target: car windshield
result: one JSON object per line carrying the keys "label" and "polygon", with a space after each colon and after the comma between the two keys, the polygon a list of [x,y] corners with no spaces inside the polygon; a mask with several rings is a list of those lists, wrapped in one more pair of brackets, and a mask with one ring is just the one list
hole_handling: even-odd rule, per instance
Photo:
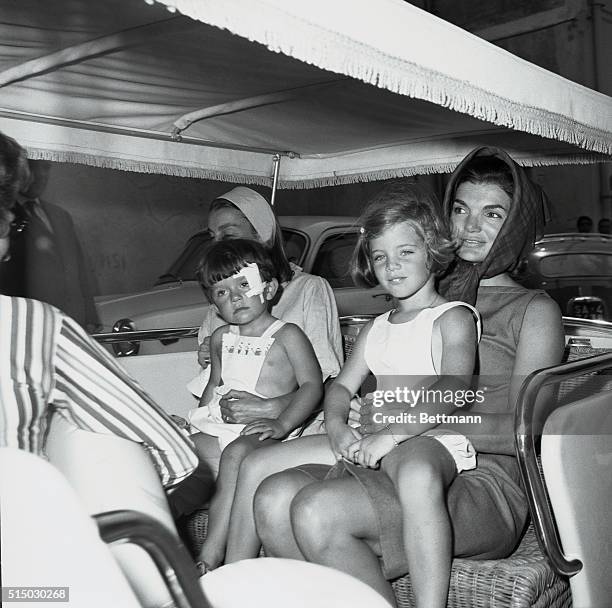
{"label": "car windshield", "polygon": [[195,281],[197,268],[202,258],[205,254],[212,242],[212,238],[208,232],[201,232],[191,237],[182,252],[165,273],[161,275],[156,283],[158,285],[171,282],[180,281]]}
{"label": "car windshield", "polygon": [[540,267],[542,275],[549,277],[590,276],[612,276],[612,255],[607,255],[600,253],[573,253],[569,254],[554,255],[546,257],[541,260]]}
{"label": "car windshield", "polygon": [[[212,242],[210,234],[206,232],[201,232],[191,237],[181,253],[165,273],[160,276],[156,283],[158,285],[178,281],[197,281],[196,272],[200,261],[205,255],[208,248]],[[283,230],[282,233],[288,260],[299,265],[302,261],[307,243],[306,235],[290,230]]]}

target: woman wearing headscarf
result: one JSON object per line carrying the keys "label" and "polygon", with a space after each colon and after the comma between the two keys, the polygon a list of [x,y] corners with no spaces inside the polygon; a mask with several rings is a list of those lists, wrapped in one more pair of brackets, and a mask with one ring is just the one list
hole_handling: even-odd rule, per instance
{"label": "woman wearing headscarf", "polygon": [[[215,241],[236,238],[254,239],[265,245],[281,278],[280,297],[276,297],[271,312],[276,318],[298,325],[310,340],[322,370],[324,380],[337,376],[343,359],[341,335],[337,308],[332,289],[324,278],[303,272],[301,268],[289,262],[283,247],[281,231],[271,207],[262,195],[247,187],[239,186],[225,193],[212,202],[208,218],[208,230]],[[172,497],[170,502],[176,516],[187,514],[201,506],[208,498],[218,471],[220,453],[217,442],[202,433],[196,433],[191,436],[197,446],[200,458],[198,470]],[[226,422],[246,424],[260,418],[276,418],[291,401],[291,395],[265,399],[244,391],[231,390],[220,400],[221,412]],[[199,346],[198,357],[202,370],[188,386],[193,395],[200,396],[208,380],[209,338],[215,329],[226,323],[212,306],[206,306],[198,337]],[[314,433],[321,432],[322,413],[308,430]]]}
{"label": "woman wearing headscarf", "polygon": [[[276,317],[299,326],[306,334],[312,343],[325,379],[337,376],[342,360],[342,344],[336,304],[331,288],[325,279],[304,272],[297,266],[288,261],[283,245],[281,231],[271,207],[263,197],[252,189],[240,186],[233,189],[214,200],[211,206],[208,219],[208,229],[215,241],[236,238],[252,239],[263,243],[270,253],[275,267],[279,270],[282,281],[279,298],[275,301],[271,312]],[[227,396],[224,412],[229,422],[246,423],[267,413],[277,415],[284,405],[271,400],[265,405],[259,398],[236,393]],[[198,381],[190,384],[190,389],[199,396],[205,385],[208,363],[208,339],[214,330],[225,323],[212,306],[207,306],[199,334],[199,360],[203,370]]]}
{"label": "woman wearing headscarf", "polygon": [[[525,525],[528,512],[513,446],[513,419],[519,386],[532,371],[561,362],[564,343],[562,321],[558,306],[544,292],[526,289],[513,281],[510,273],[541,233],[543,225],[543,194],[504,150],[490,147],[474,149],[456,168],[447,187],[444,205],[458,243],[457,262],[440,286],[448,300],[462,300],[475,305],[481,314],[483,335],[478,350],[477,386],[486,396],[482,403],[475,402],[469,412],[481,416],[480,424],[446,424],[439,426],[468,436],[478,453],[477,468],[457,474],[445,495],[451,524],[452,543],[441,548],[436,565],[419,561],[418,533],[409,547],[403,546],[401,506],[395,488],[410,493],[410,486],[401,482],[411,473],[402,466],[402,453],[410,438],[384,457],[380,470],[365,469],[358,478],[344,472],[342,462],[335,466],[309,465],[274,475],[263,482],[255,498],[256,527],[268,554],[311,561],[338,568],[370,584],[392,603],[396,602],[389,581],[409,571],[418,606],[445,605],[452,556],[485,559],[505,557],[515,548]],[[367,432],[390,432],[375,422],[372,408],[362,408],[361,423]],[[393,435],[415,435],[414,426],[396,424]],[[386,413],[405,411],[405,407],[389,405]],[[426,512],[415,516],[414,529],[419,530],[418,517],[429,517]],[[430,572],[435,568],[438,575],[434,581]]]}

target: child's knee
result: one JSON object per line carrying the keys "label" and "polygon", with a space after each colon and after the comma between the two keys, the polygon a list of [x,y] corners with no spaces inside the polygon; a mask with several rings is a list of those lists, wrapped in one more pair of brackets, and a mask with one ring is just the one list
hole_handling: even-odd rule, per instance
{"label": "child's knee", "polygon": [[223,451],[221,458],[222,465],[234,468],[239,468],[248,455],[255,450],[256,446],[253,445],[252,441],[242,437],[240,437],[227,445]]}
{"label": "child's knee", "polygon": [[245,483],[257,486],[269,476],[274,470],[265,454],[265,450],[253,450],[244,456],[240,469],[240,475],[241,483]]}

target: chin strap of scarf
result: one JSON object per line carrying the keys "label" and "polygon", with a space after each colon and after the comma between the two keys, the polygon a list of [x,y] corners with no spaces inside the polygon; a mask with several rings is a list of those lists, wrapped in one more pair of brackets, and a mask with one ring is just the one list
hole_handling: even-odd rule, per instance
{"label": "chin strap of scarf", "polygon": [[479,263],[472,263],[458,258],[447,274],[440,282],[440,292],[450,300],[460,300],[474,305],[480,280],[492,277],[514,269],[521,258],[532,249],[536,240],[542,236],[544,223],[547,218],[547,199],[540,187],[530,181],[524,171],[504,150],[494,147],[480,147],[469,153],[453,172],[446,190],[444,201],[444,212],[448,218],[451,214],[457,187],[467,166],[475,157],[495,157],[506,163],[511,170],[514,181],[514,193],[507,218],[485,259]]}

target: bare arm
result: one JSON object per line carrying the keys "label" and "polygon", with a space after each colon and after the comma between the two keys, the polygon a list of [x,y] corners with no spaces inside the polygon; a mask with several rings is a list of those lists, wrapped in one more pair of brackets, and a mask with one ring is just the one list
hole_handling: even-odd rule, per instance
{"label": "bare arm", "polygon": [[276,419],[268,418],[251,423],[244,429],[243,434],[261,433],[260,440],[270,437],[277,439],[284,437],[303,423],[314,410],[319,403],[323,395],[323,386],[321,376],[321,370],[310,342],[304,333],[296,324],[286,324],[276,336],[278,342],[292,366],[298,388],[291,395],[291,401],[288,407],[282,411]]}
{"label": "bare arm", "polygon": [[348,358],[338,376],[333,382],[326,394],[324,404],[326,429],[329,437],[332,449],[337,459],[347,458],[347,447],[361,438],[360,433],[347,424],[351,399],[357,392],[370,371],[365,361],[365,346],[368,334],[372,325],[371,321],[361,330],[355,343],[350,357]]}
{"label": "bare arm", "polygon": [[[564,333],[561,314],[557,305],[550,297],[538,296],[531,301],[525,313],[519,337],[509,390],[509,408],[507,414],[482,414],[482,422],[472,427],[463,424],[457,430],[468,436],[478,451],[501,454],[514,455],[514,414],[519,390],[526,377],[534,371],[560,363],[562,358],[564,346]],[[551,391],[543,392],[542,399],[551,398]],[[446,424],[444,428],[452,428]]]}
{"label": "bare arm", "polygon": [[323,387],[321,370],[312,345],[304,333],[298,326],[289,323],[283,330],[280,337],[283,346],[294,371],[298,388],[293,394],[290,405],[277,417],[287,434],[302,424],[314,410],[320,402],[323,396]]}
{"label": "bare arm", "polygon": [[221,356],[222,336],[227,331],[227,327],[225,326],[214,331],[210,339],[210,363],[211,369],[209,379],[200,399],[199,407],[208,405],[214,397],[214,392],[221,382],[221,370],[222,372]]}

